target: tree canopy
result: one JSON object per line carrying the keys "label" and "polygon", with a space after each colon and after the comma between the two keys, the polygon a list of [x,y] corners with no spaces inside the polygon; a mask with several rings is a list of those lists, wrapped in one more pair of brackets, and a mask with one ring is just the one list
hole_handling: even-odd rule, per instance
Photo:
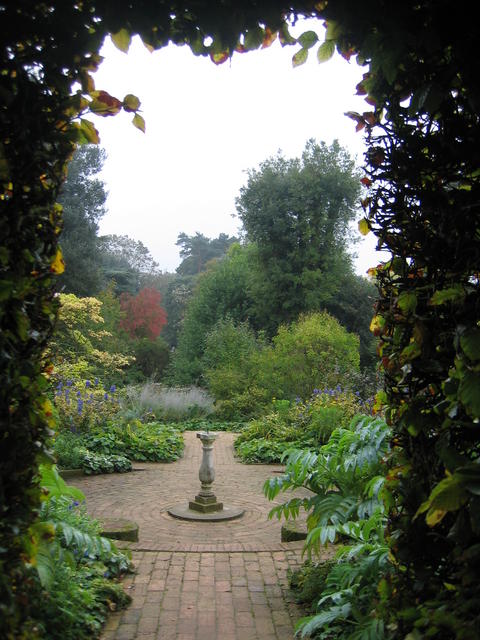
{"label": "tree canopy", "polygon": [[234,237],[230,237],[224,233],[219,234],[217,238],[211,239],[198,232],[193,236],[189,236],[183,232],[178,235],[176,245],[181,247],[180,254],[182,261],[176,271],[179,275],[195,275],[203,271],[206,265],[210,260],[224,256],[230,246],[238,240]]}
{"label": "tree canopy", "polygon": [[259,305],[264,327],[273,335],[281,323],[295,320],[301,313],[323,308],[339,290],[341,276],[352,271],[350,259],[348,255],[349,224],[355,216],[360,189],[360,176],[348,152],[335,142],[330,146],[309,139],[300,158],[286,159],[280,154],[261,163],[259,170],[249,170],[247,186],[242,187],[236,201],[238,214],[245,228],[247,239],[257,246],[258,276],[255,283],[258,290],[254,296]]}
{"label": "tree canopy", "polygon": [[96,294],[102,286],[101,264],[102,258],[97,239],[99,222],[106,212],[105,206],[107,195],[103,181],[97,177],[103,166],[106,155],[105,151],[96,145],[85,145],[78,148],[68,166],[68,174],[59,195],[59,202],[63,207],[63,220],[61,246],[67,270],[59,278],[58,288],[82,296],[88,296]]}

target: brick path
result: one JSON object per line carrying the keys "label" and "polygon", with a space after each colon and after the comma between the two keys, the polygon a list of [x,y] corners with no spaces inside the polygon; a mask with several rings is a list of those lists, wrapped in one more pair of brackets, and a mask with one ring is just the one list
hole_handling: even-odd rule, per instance
{"label": "brick path", "polygon": [[123,581],[134,601],[127,610],[113,614],[107,623],[102,640],[289,640],[293,638],[293,622],[302,615],[293,602],[287,587],[287,570],[301,564],[302,542],[284,543],[280,541],[281,522],[267,519],[272,504],[263,497],[262,488],[265,479],[282,469],[278,465],[241,465],[233,457],[233,434],[221,433],[215,443],[214,456],[216,475],[214,490],[219,501],[246,508],[245,514],[241,519],[223,523],[188,522],[172,518],[166,511],[171,505],[191,499],[199,488],[198,471],[201,459],[201,444],[192,431],[184,434],[186,447],[183,459],[171,464],[135,463],[139,470],[129,474],[116,474],[75,479],[75,483],[86,495],[88,512],[96,518],[114,517],[131,519],[139,524],[139,542],[129,544],[137,572]]}

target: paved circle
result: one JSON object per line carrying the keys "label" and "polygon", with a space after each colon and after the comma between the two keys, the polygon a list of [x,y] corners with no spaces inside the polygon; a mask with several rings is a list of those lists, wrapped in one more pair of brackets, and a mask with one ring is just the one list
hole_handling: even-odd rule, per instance
{"label": "paved circle", "polygon": [[[268,514],[274,504],[265,498],[262,490],[265,480],[282,470],[281,465],[243,465],[234,458],[233,442],[236,435],[229,433],[220,433],[214,447],[214,461],[216,477],[213,487],[219,501],[246,510],[242,518],[226,522],[194,522],[179,520],[169,515],[167,510],[177,504],[190,501],[199,490],[198,470],[201,462],[202,447],[194,432],[184,432],[185,452],[181,459],[173,463],[135,463],[136,471],[126,474],[114,474],[76,478],[74,482],[85,494],[88,512],[96,518],[124,518],[135,521],[139,526],[139,541],[128,546],[133,550],[156,551],[249,551],[282,550],[302,547],[302,543],[281,543],[281,523],[277,518],[269,519]],[[279,502],[285,497],[280,495]]]}

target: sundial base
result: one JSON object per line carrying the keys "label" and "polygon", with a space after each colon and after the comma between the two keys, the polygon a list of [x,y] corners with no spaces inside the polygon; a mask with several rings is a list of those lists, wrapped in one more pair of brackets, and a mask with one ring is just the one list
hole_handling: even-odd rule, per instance
{"label": "sundial base", "polygon": [[221,507],[220,510],[206,512],[190,508],[189,504],[181,503],[168,509],[168,513],[173,517],[184,520],[212,522],[233,520],[242,517],[245,511],[244,509],[219,503],[215,503],[216,505]]}

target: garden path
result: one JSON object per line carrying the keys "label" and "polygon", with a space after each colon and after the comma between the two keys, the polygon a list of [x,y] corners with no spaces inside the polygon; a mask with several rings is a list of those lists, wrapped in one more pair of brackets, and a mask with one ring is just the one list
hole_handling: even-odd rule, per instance
{"label": "garden path", "polygon": [[220,502],[245,508],[245,515],[236,521],[211,523],[183,521],[168,516],[167,509],[178,502],[188,502],[199,490],[198,470],[201,460],[202,447],[194,432],[185,432],[185,455],[174,464],[136,463],[133,473],[78,478],[74,483],[86,494],[88,513],[97,518],[126,518],[139,524],[139,542],[130,544],[137,573],[124,579],[124,586],[134,599],[127,610],[111,614],[101,640],[292,640],[293,622],[301,616],[288,591],[287,570],[301,564],[302,542],[282,543],[280,539],[281,522],[266,517],[273,504],[263,497],[262,488],[264,480],[283,469],[278,465],[244,465],[235,460],[233,447],[234,433],[220,433],[214,447],[215,479],[214,490]]}

